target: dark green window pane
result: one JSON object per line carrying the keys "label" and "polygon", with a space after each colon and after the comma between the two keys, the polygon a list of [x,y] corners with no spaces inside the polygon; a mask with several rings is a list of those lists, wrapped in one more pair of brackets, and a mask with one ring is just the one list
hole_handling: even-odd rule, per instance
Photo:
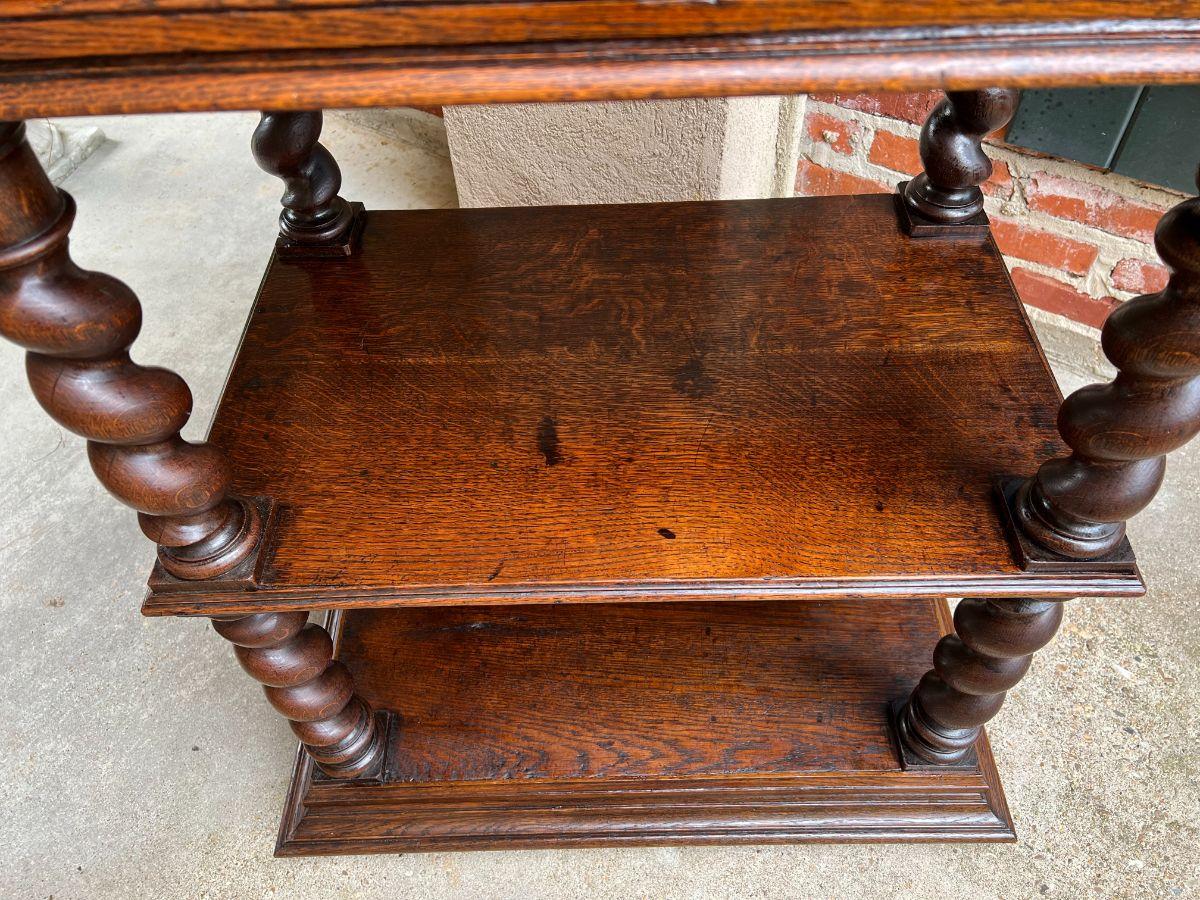
{"label": "dark green window pane", "polygon": [[1042,152],[1054,156],[1086,163],[1103,168],[1111,166],[1122,135],[1135,107],[1141,87],[1117,87],[1117,88],[1032,90],[1022,92],[1018,109],[1006,137],[1008,143]]}
{"label": "dark green window pane", "polygon": [[1200,160],[1200,87],[1194,86],[1148,87],[1130,127],[1113,168],[1118,173],[1153,184],[1165,186],[1190,194],[1196,191],[1195,176],[1197,164]]}

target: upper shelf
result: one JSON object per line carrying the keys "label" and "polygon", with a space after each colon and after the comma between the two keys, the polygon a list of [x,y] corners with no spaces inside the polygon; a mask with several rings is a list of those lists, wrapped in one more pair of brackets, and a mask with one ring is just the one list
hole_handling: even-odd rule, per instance
{"label": "upper shelf", "polygon": [[1194,0],[851,0],[723,0],[719,3],[629,0],[446,0],[422,3],[357,0],[65,0],[52,4],[30,0],[3,0],[0,11],[0,118],[177,110],[280,109],[761,94],[827,90],[1182,82],[1200,79],[1200,22]]}
{"label": "upper shelf", "polygon": [[268,608],[760,597],[1039,596],[1140,593],[1140,580],[1129,572],[1031,573],[1016,566],[991,498],[993,476],[1030,474],[1044,458],[1063,451],[1054,426],[1059,396],[989,237],[913,240],[900,234],[891,196],[586,207],[370,212],[360,254],[349,259],[277,260],[271,263],[210,436],[229,453],[239,493],[274,497],[285,510],[258,592],[165,588],[147,600],[147,613],[222,613]]}

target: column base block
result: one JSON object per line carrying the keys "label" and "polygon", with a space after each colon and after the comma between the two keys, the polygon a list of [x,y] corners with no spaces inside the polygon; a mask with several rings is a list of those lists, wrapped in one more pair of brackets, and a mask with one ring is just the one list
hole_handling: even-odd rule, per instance
{"label": "column base block", "polygon": [[281,235],[276,239],[276,251],[279,258],[286,259],[300,258],[304,259],[341,258],[352,256],[361,244],[362,233],[366,223],[366,213],[364,205],[360,202],[350,202],[352,217],[349,226],[339,241],[327,243],[308,243],[292,241]]}
{"label": "column base block", "polygon": [[1124,537],[1113,551],[1102,557],[1091,559],[1075,559],[1059,555],[1032,541],[1019,526],[1015,508],[1016,496],[1025,479],[1014,476],[998,476],[993,480],[996,502],[1015,561],[1024,572],[1049,574],[1088,573],[1120,578],[1125,577],[1143,581],[1129,539]]}
{"label": "column base block", "polygon": [[168,572],[160,562],[156,561],[147,582],[151,596],[159,593],[176,594],[197,594],[213,592],[238,592],[253,591],[261,582],[263,574],[272,553],[278,529],[281,512],[279,505],[269,497],[254,496],[242,498],[257,510],[263,524],[263,531],[257,547],[247,558],[233,568],[217,577],[194,580],[182,579]]}
{"label": "column base block", "polygon": [[895,202],[901,228],[910,237],[960,237],[988,235],[990,224],[986,213],[982,212],[961,222],[953,223],[939,222],[925,217],[908,207],[903,198],[908,181],[898,184]]}

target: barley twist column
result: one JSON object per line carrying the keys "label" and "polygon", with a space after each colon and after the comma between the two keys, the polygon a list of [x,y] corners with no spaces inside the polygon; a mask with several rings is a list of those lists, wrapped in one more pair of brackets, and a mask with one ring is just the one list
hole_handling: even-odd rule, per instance
{"label": "barley twist column", "polygon": [[386,736],[366,703],[355,693],[352,678],[345,665],[333,658],[333,643],[325,628],[307,623],[308,613],[300,612],[255,614],[231,619],[214,619],[214,630],[235,645],[235,653],[243,668],[262,685],[270,704],[290,721],[291,727],[317,765],[330,776],[343,778],[366,777],[378,774],[383,760]]}
{"label": "barley twist column", "polygon": [[351,204],[340,196],[341,174],[338,165],[327,149],[319,143],[323,117],[320,111],[304,112],[264,112],[252,136],[252,150],[259,167],[285,181],[277,249],[284,255],[349,255],[353,250],[363,219],[362,204]]}
{"label": "barley twist column", "polygon": [[1045,462],[1017,493],[1012,514],[1025,535],[1057,556],[1083,560],[1109,555],[1124,538],[1126,521],[1145,507],[1155,495],[1165,472],[1165,455],[1190,440],[1200,429],[1200,198],[1191,198],[1174,207],[1162,218],[1155,235],[1156,250],[1172,272],[1168,285],[1160,292],[1135,298],[1112,311],[1102,330],[1102,347],[1119,373],[1110,384],[1086,386],[1065,399],[1058,416],[1058,429],[1072,453]]}
{"label": "barley twist column", "polygon": [[944,764],[957,762],[966,756],[984,724],[998,713],[1009,689],[1016,685],[1028,670],[1032,654],[1050,641],[1062,620],[1062,603],[1052,601],[967,599],[960,602],[953,616],[956,634],[943,637],[934,650],[934,669],[925,674],[897,718],[897,729],[904,751],[926,763]]}
{"label": "barley twist column", "polygon": [[141,306],[131,290],[113,277],[80,269],[68,255],[68,234],[76,211],[72,199],[52,186],[25,140],[22,123],[0,121],[0,334],[27,349],[26,369],[30,385],[41,406],[62,426],[87,439],[88,458],[99,480],[117,499],[137,510],[142,531],[159,545],[160,565],[177,578],[193,580],[220,577],[251,557],[260,545],[264,524],[256,503],[230,495],[231,471],[222,453],[211,445],[190,443],[179,437],[193,404],[186,382],[167,369],[137,365],[128,354],[141,326]]}
{"label": "barley twist column", "polygon": [[902,221],[908,233],[915,236],[986,231],[987,221],[983,216],[984,198],[980,186],[991,176],[993,165],[982,149],[982,140],[989,133],[1001,127],[1013,116],[1018,92],[1008,89],[990,88],[980,90],[947,92],[946,98],[931,112],[921,132],[920,153],[924,171],[902,186]]}

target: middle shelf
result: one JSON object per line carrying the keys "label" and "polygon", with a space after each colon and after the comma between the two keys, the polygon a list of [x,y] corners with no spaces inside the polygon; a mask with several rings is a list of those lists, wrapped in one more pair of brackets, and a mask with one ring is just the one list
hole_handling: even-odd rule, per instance
{"label": "middle shelf", "polygon": [[277,538],[257,592],[157,590],[145,604],[147,614],[217,614],[273,609],[496,603],[748,598],[1130,595],[1142,591],[1136,573],[1024,573],[1014,562],[991,496],[994,475],[1032,473],[1041,461],[1064,450],[1054,429],[1058,392],[990,237],[913,240],[898,231],[892,197],[880,196],[588,207],[369,212],[361,253],[347,259],[271,260],[210,437],[230,455],[239,493],[273,497],[283,508]]}

